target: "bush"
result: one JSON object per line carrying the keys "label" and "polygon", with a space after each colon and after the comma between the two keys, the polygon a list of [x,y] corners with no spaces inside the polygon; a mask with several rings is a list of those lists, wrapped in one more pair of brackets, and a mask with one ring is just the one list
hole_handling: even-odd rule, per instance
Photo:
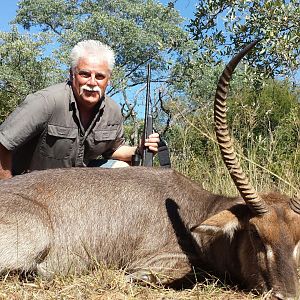
{"label": "bush", "polygon": [[[300,107],[296,93],[287,82],[274,81],[273,80],[265,83],[261,90],[255,91],[249,88],[232,91],[228,103],[228,122],[235,140],[235,146],[244,170],[249,176],[254,186],[259,190],[265,190],[279,188],[284,192],[291,194],[300,189],[299,183],[300,175]],[[212,113],[207,118],[207,111],[199,109],[194,113],[180,119],[180,125],[172,126],[168,135],[172,158],[173,166],[181,172],[193,178],[198,181],[203,182],[204,186],[214,191],[228,194],[237,193],[225,168],[220,156],[218,146],[215,141],[212,117]]]}

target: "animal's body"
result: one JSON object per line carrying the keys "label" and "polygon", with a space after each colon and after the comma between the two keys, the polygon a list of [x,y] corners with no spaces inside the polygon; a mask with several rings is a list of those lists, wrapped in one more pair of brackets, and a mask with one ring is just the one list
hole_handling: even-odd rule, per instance
{"label": "animal's body", "polygon": [[[118,267],[125,267],[130,270],[150,267],[154,272],[176,267],[181,274],[185,275],[189,267],[187,263],[187,259],[202,260],[197,251],[202,248],[200,244],[195,244],[189,230],[193,226],[198,225],[211,215],[234,205],[239,199],[214,196],[187,178],[172,170],[155,168],[151,169],[138,167],[113,170],[79,168],[50,170],[35,172],[0,182],[1,232],[0,252],[1,270],[10,265],[14,270],[19,263],[21,268],[35,267],[40,257],[44,257],[42,265],[47,266],[48,272],[66,272],[72,269],[81,272],[88,269],[93,260]],[[12,249],[16,249],[13,258],[11,254]]]}
{"label": "animal's body", "polygon": [[[165,284],[170,284],[181,279],[197,266],[218,276],[226,276],[247,287],[267,290],[277,285],[285,285],[291,292],[297,288],[296,262],[297,246],[299,239],[299,229],[294,230],[299,222],[299,215],[290,210],[288,197],[276,193],[263,197],[272,209],[265,231],[258,233],[255,224],[256,218],[241,198],[215,195],[205,190],[199,185],[175,171],[167,169],[137,167],[117,169],[80,168],[39,171],[17,177],[0,183],[0,202],[1,212],[0,235],[0,269],[3,273],[9,270],[19,270],[34,271],[47,276],[57,273],[86,272],[98,263],[104,263],[109,266],[126,269],[139,279],[148,280],[156,279]],[[269,231],[277,233],[275,238],[255,236]],[[273,268],[267,276],[265,268]]]}

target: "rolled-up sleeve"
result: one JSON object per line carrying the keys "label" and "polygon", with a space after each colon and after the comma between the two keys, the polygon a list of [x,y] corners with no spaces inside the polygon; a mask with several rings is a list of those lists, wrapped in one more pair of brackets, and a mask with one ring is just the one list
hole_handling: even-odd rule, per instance
{"label": "rolled-up sleeve", "polygon": [[47,99],[41,94],[37,92],[26,97],[26,98],[8,117],[0,126],[0,142],[6,149],[10,150],[14,150],[22,145],[38,134],[43,130],[45,124],[48,120],[51,115],[53,110],[53,106],[55,105],[54,101]]}

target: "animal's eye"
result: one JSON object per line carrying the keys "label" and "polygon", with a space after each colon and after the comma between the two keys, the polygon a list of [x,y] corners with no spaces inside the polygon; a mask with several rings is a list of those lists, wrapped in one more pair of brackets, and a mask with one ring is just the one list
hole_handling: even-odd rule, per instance
{"label": "animal's eye", "polygon": [[265,243],[262,237],[259,233],[257,229],[254,227],[249,230],[249,237],[253,247],[255,248],[257,252],[264,252],[266,250],[265,247]]}
{"label": "animal's eye", "polygon": [[251,228],[249,233],[250,233],[251,238],[256,239],[260,239],[260,236],[258,232],[255,228]]}

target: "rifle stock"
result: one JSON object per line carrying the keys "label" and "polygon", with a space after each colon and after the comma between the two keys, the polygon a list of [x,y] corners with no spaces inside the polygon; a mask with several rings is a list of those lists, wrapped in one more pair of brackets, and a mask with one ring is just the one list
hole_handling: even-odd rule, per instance
{"label": "rifle stock", "polygon": [[[153,152],[151,151],[146,147],[143,148],[142,165],[145,166],[153,166]],[[146,129],[145,130],[145,136],[149,137],[148,136],[153,133],[153,122],[152,115],[148,115],[147,118],[147,125],[148,125]]]}

